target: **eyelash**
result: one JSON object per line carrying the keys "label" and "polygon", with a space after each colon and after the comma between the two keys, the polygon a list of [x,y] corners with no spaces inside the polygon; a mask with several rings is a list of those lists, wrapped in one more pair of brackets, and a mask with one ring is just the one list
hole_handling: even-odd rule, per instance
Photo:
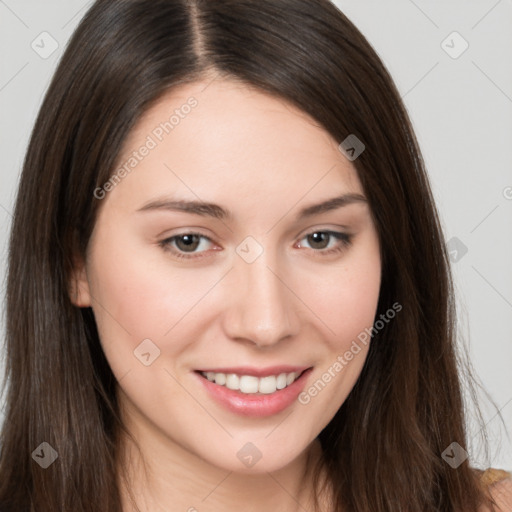
{"label": "eyelash", "polygon": [[[351,245],[353,236],[345,233],[329,230],[315,230],[304,235],[301,240],[311,235],[320,233],[322,234],[326,234],[337,239],[341,244],[336,247],[328,249],[310,249],[321,257],[341,252]],[[192,232],[187,232],[167,238],[159,242],[159,246],[165,251],[169,251],[176,257],[184,259],[191,259],[202,258],[201,253],[196,254],[192,253],[187,254],[176,249],[171,246],[172,242],[181,237],[188,236],[197,236],[205,239],[211,242],[210,238],[200,233]]]}

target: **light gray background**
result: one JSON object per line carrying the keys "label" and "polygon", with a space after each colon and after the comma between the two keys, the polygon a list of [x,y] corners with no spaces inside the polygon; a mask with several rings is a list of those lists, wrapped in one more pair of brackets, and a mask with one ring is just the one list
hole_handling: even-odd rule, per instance
{"label": "light gray background", "polygon": [[[467,246],[467,253],[454,252],[452,266],[456,284],[462,349],[468,354],[478,376],[503,415],[506,428],[501,425],[495,410],[484,400],[481,404],[492,441],[491,462],[493,466],[512,470],[512,226],[512,0],[435,1],[405,0],[337,0],[337,4],[371,42],[392,74],[412,119],[424,156],[441,216],[446,240],[450,248]],[[30,132],[47,86],[69,37],[91,3],[82,0],[0,0],[0,139],[1,143],[0,192],[0,264],[1,296],[4,300],[7,239],[12,217],[15,190]],[[48,32],[60,47],[50,56],[44,59],[30,46],[39,44],[39,52],[51,50],[51,39],[41,32]],[[479,427],[469,420],[470,438],[477,443]],[[464,44],[455,31],[470,45],[465,52],[457,56]],[[5,338],[3,317],[0,325],[3,344]],[[473,464],[481,465],[475,451]]]}

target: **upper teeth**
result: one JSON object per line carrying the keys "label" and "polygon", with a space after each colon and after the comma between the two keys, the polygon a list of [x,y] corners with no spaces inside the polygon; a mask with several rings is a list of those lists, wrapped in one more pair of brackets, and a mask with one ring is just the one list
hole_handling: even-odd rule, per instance
{"label": "upper teeth", "polygon": [[282,389],[293,383],[300,374],[300,372],[282,373],[278,375],[273,375],[260,378],[255,376],[247,375],[228,374],[212,372],[201,372],[208,380],[233,390],[239,390],[243,393],[262,393],[267,394],[274,393],[277,389]]}

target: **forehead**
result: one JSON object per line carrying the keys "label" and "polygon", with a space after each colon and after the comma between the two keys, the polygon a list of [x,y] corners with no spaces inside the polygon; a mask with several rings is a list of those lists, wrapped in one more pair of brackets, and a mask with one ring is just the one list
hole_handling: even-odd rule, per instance
{"label": "forehead", "polygon": [[159,98],[141,118],[127,138],[116,163],[116,169],[124,167],[127,175],[111,195],[133,198],[180,191],[188,195],[214,195],[216,200],[229,199],[234,191],[240,196],[259,198],[261,204],[268,203],[275,193],[284,194],[297,202],[304,194],[331,195],[335,192],[362,192],[354,166],[338,150],[339,143],[310,116],[282,99],[240,83],[225,79],[180,85]]}

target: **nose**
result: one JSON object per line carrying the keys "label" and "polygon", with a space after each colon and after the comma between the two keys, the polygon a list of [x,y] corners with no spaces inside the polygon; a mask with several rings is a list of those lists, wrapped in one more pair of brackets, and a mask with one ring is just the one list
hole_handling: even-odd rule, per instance
{"label": "nose", "polygon": [[264,251],[254,262],[248,263],[236,255],[234,266],[228,277],[225,308],[223,318],[224,330],[230,338],[239,341],[243,340],[263,348],[272,346],[284,339],[293,337],[298,333],[300,316],[296,309],[299,302],[297,298],[286,274],[282,276],[276,258],[271,256],[270,251]]}

